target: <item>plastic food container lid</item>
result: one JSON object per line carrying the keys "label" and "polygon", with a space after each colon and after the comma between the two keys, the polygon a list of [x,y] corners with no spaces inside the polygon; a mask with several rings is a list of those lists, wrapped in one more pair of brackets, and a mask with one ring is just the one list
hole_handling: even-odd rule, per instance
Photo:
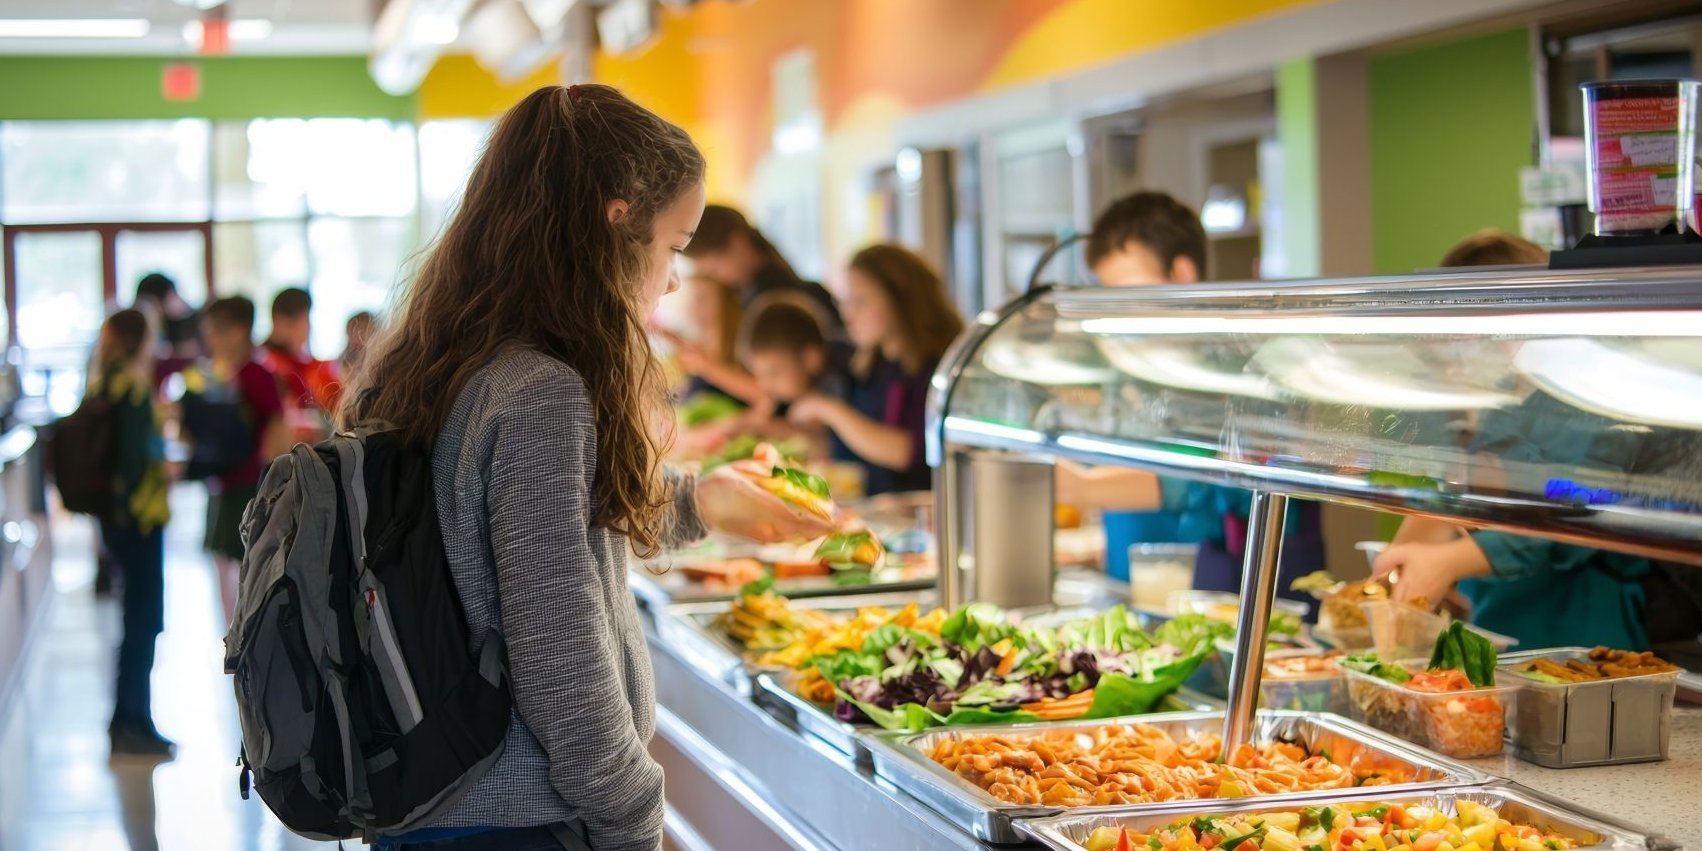
{"label": "plastic food container lid", "polygon": [[[1213,610],[1223,606],[1238,608],[1240,604],[1240,595],[1226,592],[1194,590],[1179,590],[1171,593],[1167,602],[1167,610],[1172,616],[1189,613],[1212,614]],[[1304,618],[1309,609],[1307,605],[1298,601],[1276,598],[1273,601],[1273,612],[1282,612]]]}

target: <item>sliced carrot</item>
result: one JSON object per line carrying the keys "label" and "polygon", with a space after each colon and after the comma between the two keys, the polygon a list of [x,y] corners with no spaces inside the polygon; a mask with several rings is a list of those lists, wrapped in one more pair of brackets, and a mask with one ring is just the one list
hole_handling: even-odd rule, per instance
{"label": "sliced carrot", "polygon": [[998,676],[1003,677],[1009,674],[1014,667],[1018,654],[1015,650],[1007,650],[997,665],[995,671]]}

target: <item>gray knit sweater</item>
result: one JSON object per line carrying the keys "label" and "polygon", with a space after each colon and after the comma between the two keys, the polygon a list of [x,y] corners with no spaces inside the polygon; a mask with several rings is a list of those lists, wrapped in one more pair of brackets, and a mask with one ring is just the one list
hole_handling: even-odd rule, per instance
{"label": "gray knit sweater", "polygon": [[[626,576],[626,541],[622,535],[589,526],[597,441],[591,400],[580,377],[568,365],[532,350],[515,348],[498,355],[466,384],[439,434],[433,458],[438,513],[449,562],[475,641],[494,626],[506,641],[515,710],[502,755],[479,784],[431,827],[524,826],[582,820],[595,851],[659,848],[663,821],[663,772],[645,750],[654,729],[654,676]],[[691,479],[670,477],[677,511],[668,536],[672,542],[701,537]]]}

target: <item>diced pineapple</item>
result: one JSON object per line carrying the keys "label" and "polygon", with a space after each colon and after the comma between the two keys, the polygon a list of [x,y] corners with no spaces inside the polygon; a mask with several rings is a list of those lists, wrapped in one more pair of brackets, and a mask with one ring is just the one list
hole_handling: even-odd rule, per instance
{"label": "diced pineapple", "polygon": [[1455,851],[1482,851],[1482,847],[1475,842],[1467,842],[1467,843],[1458,847]]}
{"label": "diced pineapple", "polygon": [[1387,846],[1380,834],[1369,838],[1364,841],[1361,847],[1366,851],[1387,851]]}
{"label": "diced pineapple", "polygon": [[1480,847],[1493,847],[1496,833],[1496,825],[1493,821],[1466,827],[1463,832],[1464,839]]}
{"label": "diced pineapple", "polygon": [[1496,819],[1496,812],[1478,803],[1466,800],[1457,801],[1458,822],[1463,827],[1469,827]]}
{"label": "diced pineapple", "polygon": [[[1299,831],[1300,812],[1283,812],[1270,814],[1264,817],[1264,823],[1270,826],[1273,832],[1278,829],[1293,834]],[[1268,842],[1265,847],[1269,848]]]}
{"label": "diced pineapple", "polygon": [[1298,814],[1274,814],[1266,822],[1269,827],[1268,831],[1262,842],[1262,851],[1301,851],[1302,845],[1299,839],[1291,830],[1278,826],[1277,822],[1287,816],[1293,816],[1292,820],[1298,825]]}
{"label": "diced pineapple", "polygon": [[1114,851],[1120,832],[1118,828],[1108,827],[1102,827],[1093,831],[1085,844],[1087,851]]}
{"label": "diced pineapple", "polygon": [[1423,821],[1421,824],[1422,829],[1426,831],[1435,831],[1443,829],[1448,823],[1448,819],[1443,813],[1432,811]]}

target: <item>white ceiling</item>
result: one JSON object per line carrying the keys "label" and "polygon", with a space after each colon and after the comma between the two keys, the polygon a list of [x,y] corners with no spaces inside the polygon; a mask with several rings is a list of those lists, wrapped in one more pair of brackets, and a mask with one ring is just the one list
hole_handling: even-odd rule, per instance
{"label": "white ceiling", "polygon": [[[146,37],[138,38],[90,39],[30,39],[0,38],[0,55],[33,54],[130,55],[186,55],[194,52],[194,46],[183,38],[183,25],[201,16],[194,7],[169,0],[0,0],[0,18],[70,19],[146,18],[152,24]],[[372,0],[227,0],[231,20],[264,19],[272,22],[272,34],[263,40],[232,42],[233,55],[314,55],[367,54],[371,41]]]}

